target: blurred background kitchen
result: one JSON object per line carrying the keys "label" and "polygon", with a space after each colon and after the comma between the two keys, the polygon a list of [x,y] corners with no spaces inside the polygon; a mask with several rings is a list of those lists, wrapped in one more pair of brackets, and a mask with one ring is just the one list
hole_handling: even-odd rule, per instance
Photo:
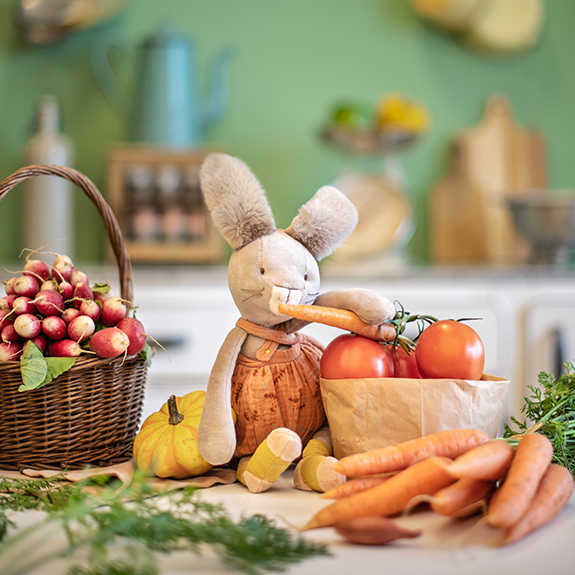
{"label": "blurred background kitchen", "polygon": [[[173,346],[171,362],[160,359],[157,373],[203,378],[214,356],[212,348],[202,350],[195,333],[160,334],[173,310],[162,309],[156,296],[167,275],[182,279],[170,295],[188,297],[191,288],[198,290],[189,307],[189,325],[202,325],[216,350],[235,316],[221,273],[228,253],[214,231],[199,194],[198,168],[209,149],[223,150],[244,160],[261,181],[280,227],[287,227],[301,205],[323,184],[334,183],[354,201],[361,215],[357,231],[324,267],[327,286],[359,284],[374,287],[418,312],[454,317],[479,316],[491,372],[520,382],[509,407],[511,412],[540,368],[558,371],[563,360],[575,357],[574,225],[571,190],[575,189],[575,38],[572,33],[575,5],[571,0],[293,0],[289,3],[223,0],[0,0],[0,178],[29,163],[66,163],[90,177],[116,211],[136,270],[138,303],[149,321],[148,331]],[[54,251],[71,251],[77,263],[96,267],[110,264],[104,228],[88,199],[76,191],[60,190],[52,178],[52,201],[41,206],[30,181],[1,201],[0,262],[15,262],[23,247],[39,247],[38,229],[55,234]],[[210,329],[195,314],[206,314]]]}

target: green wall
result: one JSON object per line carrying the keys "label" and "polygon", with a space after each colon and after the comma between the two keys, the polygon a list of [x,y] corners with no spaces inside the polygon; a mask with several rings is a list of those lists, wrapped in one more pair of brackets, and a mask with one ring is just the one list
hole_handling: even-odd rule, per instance
{"label": "green wall", "polygon": [[[230,75],[231,101],[226,115],[206,135],[206,143],[222,145],[249,164],[266,189],[279,226],[287,225],[301,204],[336,174],[342,156],[319,141],[318,134],[329,108],[340,99],[359,99],[373,104],[386,92],[400,91],[424,101],[433,119],[432,130],[413,148],[403,155],[409,193],[417,203],[419,223],[410,247],[415,262],[427,260],[426,198],[430,187],[446,167],[448,144],[452,131],[478,121],[487,95],[501,92],[511,100],[517,120],[529,127],[542,130],[548,139],[551,186],[575,188],[575,163],[573,155],[575,132],[575,39],[572,28],[575,17],[575,3],[571,0],[546,1],[547,15],[540,45],[525,55],[498,61],[471,54],[445,35],[438,34],[416,17],[406,0],[295,0],[280,2],[268,0],[132,0],[124,12],[111,23],[69,37],[62,43],[47,47],[26,46],[18,37],[12,23],[13,0],[0,0],[0,177],[7,176],[22,165],[21,152],[30,132],[32,114],[39,97],[47,93],[58,96],[64,111],[64,130],[74,141],[77,151],[76,168],[88,175],[106,194],[106,156],[110,145],[127,139],[127,121],[117,116],[96,83],[90,67],[91,46],[104,34],[117,31],[133,48],[169,16],[196,41],[200,65],[202,90],[207,93],[208,67],[221,47],[230,46],[236,51]],[[105,252],[102,226],[89,202],[77,193],[77,259],[92,262],[100,260]],[[0,261],[16,257],[23,246],[19,233],[21,198],[16,189],[3,201],[0,214]],[[135,53],[116,54],[115,65],[125,85],[130,85]]]}

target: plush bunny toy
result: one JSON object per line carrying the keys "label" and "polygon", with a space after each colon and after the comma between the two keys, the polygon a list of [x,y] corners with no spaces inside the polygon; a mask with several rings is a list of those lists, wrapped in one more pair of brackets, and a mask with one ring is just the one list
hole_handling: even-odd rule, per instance
{"label": "plush bunny toy", "polygon": [[299,488],[321,491],[345,479],[332,471],[331,442],[326,426],[319,385],[319,362],[324,347],[313,338],[297,332],[306,323],[279,313],[278,303],[314,304],[352,310],[368,323],[381,323],[393,317],[396,311],[389,300],[370,290],[356,289],[335,290],[319,295],[320,279],[317,261],[327,256],[347,238],[357,223],[357,213],[353,205],[341,192],[330,186],[323,187],[301,209],[287,230],[276,229],[272,213],[260,184],[245,164],[238,159],[221,153],[213,153],[206,158],[201,169],[202,191],[216,227],[234,250],[229,261],[229,288],[241,316],[221,347],[209,378],[205,402],[199,428],[199,446],[202,456],[213,465],[237,464],[237,477],[252,492],[265,491],[304,450],[300,463],[314,460],[313,471],[305,471],[299,463],[293,480]]}

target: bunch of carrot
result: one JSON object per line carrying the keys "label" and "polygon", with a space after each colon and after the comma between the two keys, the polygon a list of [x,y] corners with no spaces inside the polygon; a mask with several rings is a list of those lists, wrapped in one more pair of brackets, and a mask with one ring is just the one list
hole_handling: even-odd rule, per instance
{"label": "bunch of carrot", "polygon": [[389,517],[405,511],[422,502],[427,502],[435,513],[452,517],[464,517],[483,510],[487,524],[504,530],[503,543],[511,543],[549,522],[566,505],[574,490],[574,481],[570,471],[552,462],[553,448],[548,438],[538,433],[525,434],[515,447],[501,439],[490,439],[483,432],[472,429],[457,429],[432,434],[396,445],[341,458],[334,469],[350,479],[322,496],[335,501],[315,514],[303,530],[332,526],[345,536],[347,525],[357,525],[358,519],[363,532],[352,531],[354,539],[348,536],[349,541],[371,543],[368,517],[379,516],[377,527],[379,544],[404,536],[413,536],[397,526]]}

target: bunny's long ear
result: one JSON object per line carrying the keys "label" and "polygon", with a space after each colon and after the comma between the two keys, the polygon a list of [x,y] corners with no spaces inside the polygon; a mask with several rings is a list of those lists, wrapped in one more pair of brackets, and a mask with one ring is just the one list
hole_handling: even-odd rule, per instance
{"label": "bunny's long ear", "polygon": [[208,208],[211,212],[214,223],[222,235],[233,249],[238,249],[257,238],[276,230],[273,216],[263,190],[258,181],[246,165],[238,159],[222,153],[212,153],[204,160],[200,173],[202,191]]}
{"label": "bunny's long ear", "polygon": [[334,187],[324,186],[318,190],[314,196],[305,204],[301,208],[289,227],[285,231],[305,246],[318,261],[328,256],[346,240],[357,224],[358,216],[356,208],[346,196]]}

